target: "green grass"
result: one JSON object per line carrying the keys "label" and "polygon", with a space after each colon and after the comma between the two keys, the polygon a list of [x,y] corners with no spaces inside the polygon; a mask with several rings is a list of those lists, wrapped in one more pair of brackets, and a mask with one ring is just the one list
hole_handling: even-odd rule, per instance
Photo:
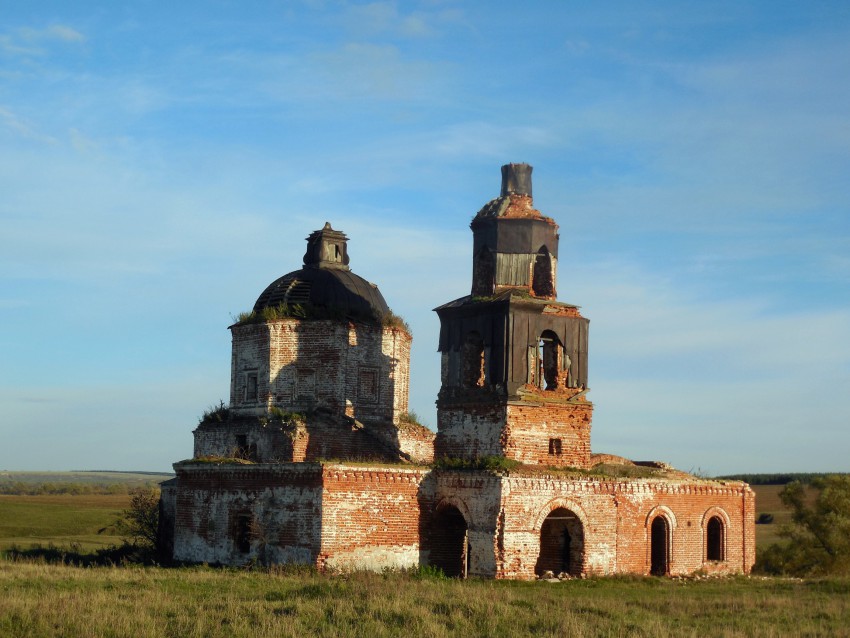
{"label": "green grass", "polygon": [[[36,546],[65,548],[88,551],[121,544],[122,539],[112,527],[129,503],[129,495],[66,495],[44,496],[18,496],[0,495],[0,550],[6,550],[13,546],[24,549]],[[105,528],[105,532],[97,533]]]}
{"label": "green grass", "polygon": [[308,572],[219,570],[207,568],[81,568],[37,563],[0,561],[0,635],[91,637],[110,636],[370,636],[726,636],[847,636],[850,620],[850,580],[810,581],[742,578],[693,581],[646,578],[589,579],[556,583],[530,582],[436,580],[409,574],[380,574],[358,573],[346,576],[323,576]]}

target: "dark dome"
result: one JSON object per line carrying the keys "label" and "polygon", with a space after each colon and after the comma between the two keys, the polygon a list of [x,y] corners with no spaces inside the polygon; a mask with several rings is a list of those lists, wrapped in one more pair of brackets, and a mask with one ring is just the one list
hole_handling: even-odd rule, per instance
{"label": "dark dome", "polygon": [[307,317],[343,316],[356,319],[377,320],[390,311],[377,286],[351,272],[348,266],[347,237],[326,223],[323,228],[312,233],[307,239],[307,251],[304,256],[304,268],[281,277],[268,286],[256,301],[253,310],[259,312],[266,308],[273,308],[285,304],[290,306],[299,305],[307,311]]}
{"label": "dark dome", "polygon": [[258,298],[253,309],[258,312],[265,308],[276,307],[282,304],[299,305],[308,308],[342,313],[353,318],[376,319],[382,315],[388,313],[389,309],[382,295],[376,286],[348,270],[306,267],[281,277],[268,286]]}

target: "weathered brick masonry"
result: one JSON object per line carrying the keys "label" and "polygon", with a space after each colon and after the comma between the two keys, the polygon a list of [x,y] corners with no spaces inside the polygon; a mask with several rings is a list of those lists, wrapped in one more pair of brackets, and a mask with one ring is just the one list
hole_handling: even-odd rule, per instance
{"label": "weathered brick masonry", "polygon": [[162,486],[162,547],[178,560],[239,565],[250,561],[311,564],[321,569],[379,569],[435,565],[450,575],[526,579],[549,575],[748,573],[754,563],[754,494],[745,483],[700,479],[656,462],[636,463],[611,454],[591,454],[590,437],[593,406],[588,399],[588,322],[576,306],[557,301],[556,276],[559,237],[557,224],[533,208],[530,165],[505,165],[500,196],[484,206],[473,219],[473,277],[471,294],[439,307],[442,387],[437,398],[438,435],[413,422],[408,415],[410,334],[390,311],[376,287],[350,272],[346,236],[327,225],[310,235],[302,269],[280,277],[260,295],[252,313],[232,327],[230,405],[207,415],[196,429],[194,459],[175,464],[176,478]]}

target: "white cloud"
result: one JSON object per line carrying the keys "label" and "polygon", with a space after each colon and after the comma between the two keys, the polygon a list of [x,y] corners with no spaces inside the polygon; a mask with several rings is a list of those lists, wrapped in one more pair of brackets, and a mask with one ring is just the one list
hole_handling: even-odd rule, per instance
{"label": "white cloud", "polygon": [[56,144],[57,140],[51,136],[39,132],[36,127],[18,117],[11,111],[0,106],[0,121],[6,129],[25,139],[47,144]]}
{"label": "white cloud", "polygon": [[[584,276],[570,282],[571,292],[595,318],[594,333],[601,332],[593,349],[615,365],[618,360],[624,363],[623,373],[639,364],[645,373],[655,360],[665,366],[676,365],[680,372],[736,380],[744,377],[779,380],[793,384],[795,378],[829,376],[850,364],[850,304],[831,310],[808,310],[804,307],[790,306],[779,308],[768,298],[722,298],[688,286],[687,276],[674,281],[630,263],[590,263],[581,269]],[[659,373],[668,374],[670,369],[659,369]]]}
{"label": "white cloud", "polygon": [[461,23],[463,19],[462,10],[455,8],[418,9],[407,13],[400,12],[398,2],[392,1],[361,4],[349,4],[336,20],[340,24],[350,33],[361,40],[381,35],[391,39],[400,37],[409,38],[437,37],[443,34],[446,27]]}
{"label": "white cloud", "polygon": [[51,42],[59,42],[69,44],[80,44],[86,42],[87,37],[75,29],[66,25],[58,24],[53,24],[41,29],[21,28],[0,35],[0,50],[10,55],[25,57],[38,57],[46,55],[48,51],[43,47]]}

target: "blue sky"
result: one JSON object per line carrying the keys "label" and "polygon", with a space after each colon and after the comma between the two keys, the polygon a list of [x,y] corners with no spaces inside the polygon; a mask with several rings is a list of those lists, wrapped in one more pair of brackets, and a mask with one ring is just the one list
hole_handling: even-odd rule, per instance
{"label": "blue sky", "polygon": [[704,472],[850,471],[850,4],[839,2],[373,2],[0,2],[0,469],[163,469],[192,454],[192,430],[204,408],[228,397],[231,316],[249,308],[270,281],[300,266],[306,236],[327,221],[348,234],[352,269],[379,286],[388,302],[414,328],[411,407],[433,428],[439,377],[437,305],[468,293],[471,270],[470,218],[499,191],[500,164],[523,161],[534,165],[535,205],[560,224],[559,299],[580,305],[590,321],[590,397],[594,402],[593,449]]}

